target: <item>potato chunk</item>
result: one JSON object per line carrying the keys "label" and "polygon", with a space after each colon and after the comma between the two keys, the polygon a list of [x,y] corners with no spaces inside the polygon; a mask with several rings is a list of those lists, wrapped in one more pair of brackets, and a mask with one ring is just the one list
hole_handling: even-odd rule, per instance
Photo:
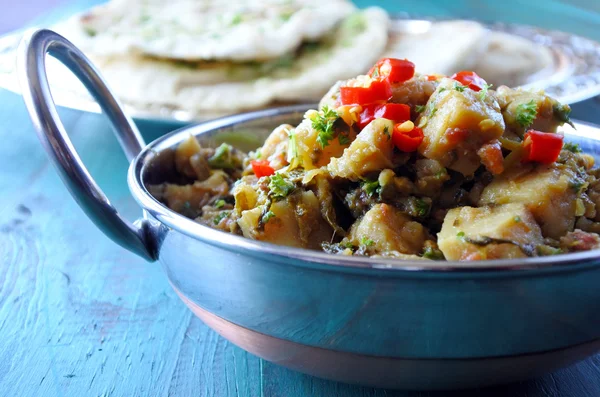
{"label": "potato chunk", "polygon": [[533,214],[540,226],[545,237],[558,238],[573,229],[575,219],[577,190],[573,187],[578,178],[572,170],[561,165],[555,165],[549,166],[525,166],[514,168],[495,178],[483,191],[479,201],[479,205],[488,205],[512,203],[524,203]]}
{"label": "potato chunk", "polygon": [[332,158],[341,156],[344,151],[349,145],[349,141],[353,140],[357,136],[353,130],[348,130],[348,143],[343,146],[337,136],[330,140],[324,148],[316,141],[319,135],[319,131],[315,130],[312,125],[312,120],[308,117],[317,117],[309,111],[302,122],[295,130],[295,137],[297,145],[297,151],[299,158],[299,162],[306,171],[324,166],[328,164]]}
{"label": "potato chunk", "polygon": [[[495,94],[501,107],[507,129],[522,136],[526,129],[533,129],[546,132],[556,132],[557,128],[564,123],[566,118],[570,110],[568,106],[564,106],[554,99],[549,97],[542,92],[536,92],[517,89],[512,89],[505,86],[500,86]],[[535,115],[532,124],[526,124],[527,117],[523,117],[523,108],[528,105],[535,110]],[[566,115],[561,116],[561,112]]]}
{"label": "potato chunk", "polygon": [[274,129],[265,141],[263,145],[260,149],[260,153],[261,159],[265,159],[269,161],[269,165],[276,170],[279,170],[288,164],[287,159],[287,155],[289,140],[288,132],[294,128],[288,124],[283,124]]}
{"label": "potato chunk", "polygon": [[477,260],[526,257],[533,254],[537,245],[542,244],[543,240],[540,229],[529,210],[522,204],[515,203],[491,207],[474,208],[470,207],[461,207],[450,210],[445,217],[441,230],[438,234],[438,246],[448,260]]}
{"label": "potato chunk", "polygon": [[481,164],[480,158],[477,152],[485,143],[493,141],[502,136],[504,129],[504,121],[500,112],[500,108],[493,96],[489,95],[482,96],[473,90],[467,88],[456,90],[456,81],[446,78],[441,80],[440,84],[427,103],[426,109],[417,120],[417,125],[423,125],[424,140],[418,150],[424,157],[438,161],[444,166],[457,171],[465,175],[471,175]]}
{"label": "potato chunk", "polygon": [[369,172],[380,171],[387,168],[393,168],[392,158],[393,152],[393,143],[391,139],[391,134],[393,130],[393,122],[386,119],[375,119],[368,125],[361,132],[348,148],[344,151],[342,156],[338,158],[332,158],[327,168],[331,175],[356,181],[359,180]]}
{"label": "potato chunk", "polygon": [[284,200],[273,202],[268,210],[272,212],[271,216],[264,217],[266,210],[264,204],[250,210],[242,211],[238,224],[245,237],[281,245],[305,248],[320,249],[322,241],[329,241],[333,235],[333,231],[329,225],[321,216],[319,201],[312,191],[294,193]]}
{"label": "potato chunk", "polygon": [[358,246],[366,246],[367,251],[371,254],[377,254],[395,252],[402,254],[418,254],[422,251],[423,245],[427,237],[427,233],[424,227],[420,223],[412,221],[411,218],[401,212],[393,206],[386,204],[377,204],[372,207],[363,217],[359,219],[351,226],[349,236],[344,240]]}
{"label": "potato chunk", "polygon": [[192,184],[186,185],[180,185],[165,183],[163,190],[159,197],[166,202],[167,206],[173,210],[178,212],[182,212],[189,208],[193,209],[197,209],[207,204],[213,196],[225,196],[229,191],[229,186],[227,174],[221,170],[217,170],[212,172],[211,176],[207,179],[201,182],[197,181]]}
{"label": "potato chunk", "polygon": [[[188,138],[177,146],[175,153],[175,166],[177,171],[189,177],[194,177],[198,176],[198,180],[204,180],[208,175],[197,175],[190,161],[192,157],[200,153],[201,147],[195,137],[190,134]],[[203,176],[203,178],[199,177]]]}

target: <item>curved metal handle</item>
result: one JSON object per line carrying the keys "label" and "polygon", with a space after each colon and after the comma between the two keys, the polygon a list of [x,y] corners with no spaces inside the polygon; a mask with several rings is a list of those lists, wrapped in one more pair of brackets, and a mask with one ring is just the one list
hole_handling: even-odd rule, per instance
{"label": "curved metal handle", "polygon": [[145,144],[139,132],[129,117],[124,114],[118,102],[108,88],[96,69],[80,50],[65,38],[54,32],[46,29],[26,32],[19,46],[18,61],[18,73],[25,103],[38,135],[46,151],[57,168],[62,179],[79,205],[99,228],[116,243],[148,260],[156,259],[146,221],[136,222],[135,225],[122,218],[92,178],[73,146],[57,113],[56,106],[51,94],[46,71],[46,54],[55,57],[74,73],[96,100],[109,119],[120,143],[130,161],[141,151]]}

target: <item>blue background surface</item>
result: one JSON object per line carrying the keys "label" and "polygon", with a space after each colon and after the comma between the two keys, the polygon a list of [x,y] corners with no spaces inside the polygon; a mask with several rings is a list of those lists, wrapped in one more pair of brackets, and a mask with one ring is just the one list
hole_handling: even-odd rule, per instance
{"label": "blue background surface", "polygon": [[[0,396],[411,396],[529,396],[600,396],[600,356],[538,379],[518,384],[483,390],[442,393],[403,392],[357,387],[321,380],[287,370],[259,359],[228,343],[206,327],[188,311],[171,290],[158,264],[148,264],[112,243],[97,230],[72,200],[40,147],[21,99],[12,93],[0,91],[0,284]],[[361,6],[377,3],[392,12],[409,12],[416,15],[467,17],[529,24],[572,32],[600,40],[600,1],[472,1],[356,1]],[[64,122],[89,170],[117,207],[132,220],[141,212],[129,195],[125,182],[127,163],[103,117],[62,109]],[[597,99],[574,105],[573,117],[600,123]],[[78,0],[68,3],[45,16],[40,21],[51,21],[99,2]],[[143,133],[149,138],[156,133],[145,124]]]}

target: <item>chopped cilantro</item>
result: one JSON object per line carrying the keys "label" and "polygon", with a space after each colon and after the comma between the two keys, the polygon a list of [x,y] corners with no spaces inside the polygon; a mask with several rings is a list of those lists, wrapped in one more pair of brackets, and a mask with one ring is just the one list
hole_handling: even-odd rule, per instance
{"label": "chopped cilantro", "polygon": [[343,25],[348,28],[355,33],[360,33],[365,30],[366,26],[366,22],[365,17],[363,13],[353,13],[348,17],[344,20]]}
{"label": "chopped cilantro", "polygon": [[518,223],[522,221],[521,217],[520,216],[516,216],[512,219],[514,219],[514,222]]}
{"label": "chopped cilantro", "polygon": [[280,15],[280,19],[285,22],[286,21],[287,21],[291,18],[294,13],[294,11],[288,11],[281,14]]}
{"label": "chopped cilantro", "polygon": [[225,143],[216,148],[214,155],[208,159],[208,163],[211,167],[216,168],[225,169],[229,169],[236,168],[232,161],[234,161],[232,153],[233,147]]}
{"label": "chopped cilantro", "polygon": [[442,87],[438,90],[438,94],[443,92],[447,89],[444,87]]}
{"label": "chopped cilantro", "polygon": [[457,82],[455,82],[453,87],[456,91],[463,92],[467,87]]}
{"label": "chopped cilantro", "polygon": [[439,180],[446,177],[448,174],[446,168],[442,168],[440,171],[436,172],[436,173],[434,176],[435,179]]}
{"label": "chopped cilantro", "polygon": [[483,101],[487,95],[488,93],[489,88],[490,88],[494,85],[490,84],[487,84],[486,82],[482,88],[479,93],[479,98]]}
{"label": "chopped cilantro", "polygon": [[457,235],[456,235],[459,240],[463,240],[463,242],[465,238],[465,234],[462,230],[461,232],[458,232]]}
{"label": "chopped cilantro", "polygon": [[566,150],[575,153],[581,153],[582,151],[582,150],[578,144],[570,142],[566,142],[563,146],[563,150]]}
{"label": "chopped cilantro", "polygon": [[338,136],[338,140],[341,146],[342,145],[346,145],[350,143],[350,139],[347,134],[339,133]]}
{"label": "chopped cilantro", "polygon": [[268,221],[272,218],[276,216],[272,211],[268,211],[262,216],[261,221],[264,224],[268,223]]}
{"label": "chopped cilantro", "polygon": [[581,180],[574,180],[570,182],[569,185],[576,193],[579,193],[581,189],[585,186],[586,186],[586,182],[585,182]]}
{"label": "chopped cilantro", "polygon": [[287,132],[289,139],[288,149],[287,154],[287,160],[290,165],[290,169],[298,167],[301,163],[301,159],[298,152],[298,148],[295,130],[290,128]]}
{"label": "chopped cilantro", "polygon": [[557,104],[553,106],[553,115],[560,121],[564,123],[566,123],[574,127],[574,126],[570,119],[571,108],[567,105],[565,105]]}
{"label": "chopped cilantro", "polygon": [[317,114],[311,119],[312,123],[312,128],[318,132],[317,142],[320,144],[321,148],[325,148],[334,137],[334,131],[333,126],[339,117],[336,111],[331,109],[327,106],[324,106],[321,112]]}
{"label": "chopped cilantro", "polygon": [[543,256],[557,255],[563,253],[562,249],[546,245],[538,245],[536,249],[538,255]]}
{"label": "chopped cilantro", "polygon": [[241,13],[236,13],[232,18],[230,22],[231,25],[237,25],[241,23],[243,18]]}
{"label": "chopped cilantro", "polygon": [[261,151],[259,148],[255,153],[255,155],[256,159],[260,159],[262,155],[261,152]]}
{"label": "chopped cilantro", "polygon": [[361,240],[361,244],[365,246],[371,246],[375,243],[374,242],[373,240],[366,237],[363,237]]}
{"label": "chopped cilantro", "polygon": [[390,133],[388,125],[387,127],[386,125],[383,131],[386,136],[387,136],[388,140],[391,138],[391,134]]}
{"label": "chopped cilantro", "polygon": [[221,211],[214,219],[213,221],[214,225],[218,225],[222,220],[226,218],[230,215],[230,211]]}
{"label": "chopped cilantro", "polygon": [[523,127],[529,127],[534,121],[537,115],[537,103],[533,99],[526,103],[519,104],[516,109],[516,121]]}
{"label": "chopped cilantro", "polygon": [[225,201],[222,199],[220,199],[216,201],[214,205],[215,207],[215,208],[219,209],[223,207],[225,205]]}
{"label": "chopped cilantro", "polygon": [[415,207],[417,215],[417,216],[422,217],[426,217],[430,210],[430,204],[426,201],[422,199],[417,199],[415,202]]}
{"label": "chopped cilantro", "polygon": [[434,116],[437,111],[437,108],[436,108],[434,103],[432,101],[429,106],[429,116],[430,118]]}
{"label": "chopped cilantro", "polygon": [[84,30],[87,35],[91,37],[93,37],[97,35],[97,31],[94,29],[90,27],[84,27]]}
{"label": "chopped cilantro", "polygon": [[368,196],[372,197],[375,193],[380,193],[381,189],[378,180],[374,180],[372,181],[364,181],[362,184],[362,189],[366,192]]}
{"label": "chopped cilantro", "polygon": [[427,247],[426,247],[422,255],[422,257],[433,260],[444,260],[445,258],[443,254],[439,249],[429,246]]}
{"label": "chopped cilantro", "polygon": [[286,180],[281,174],[276,173],[270,177],[269,187],[270,195],[274,198],[279,199],[287,197],[295,188],[295,184],[290,181]]}
{"label": "chopped cilantro", "polygon": [[426,106],[424,105],[416,105],[415,107],[415,111],[419,113],[422,113],[426,108]]}

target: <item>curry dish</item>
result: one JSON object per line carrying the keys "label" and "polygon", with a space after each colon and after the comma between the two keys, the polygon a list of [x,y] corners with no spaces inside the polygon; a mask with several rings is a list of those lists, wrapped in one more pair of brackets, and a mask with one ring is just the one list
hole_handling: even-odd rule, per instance
{"label": "curry dish", "polygon": [[150,186],[151,193],[170,208],[205,225],[248,238],[281,245],[320,250],[336,254],[439,260],[477,260],[539,256],[600,248],[600,172],[594,168],[594,159],[572,143],[567,143],[556,129],[569,121],[570,108],[541,93],[501,87],[494,89],[472,71],[462,71],[450,77],[438,75],[416,75],[411,61],[387,58],[380,60],[367,74],[334,85],[315,110],[309,110],[299,126],[282,125],[274,130],[259,149],[247,154],[225,143],[216,148],[203,147],[192,137],[178,146],[174,159],[180,182]]}

